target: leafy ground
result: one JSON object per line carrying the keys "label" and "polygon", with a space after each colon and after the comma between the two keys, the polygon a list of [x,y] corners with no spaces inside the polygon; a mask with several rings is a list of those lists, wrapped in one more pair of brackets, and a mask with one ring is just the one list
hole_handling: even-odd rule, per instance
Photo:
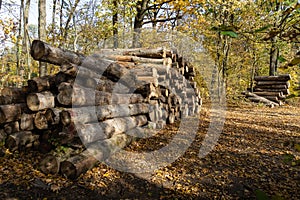
{"label": "leafy ground", "polygon": [[[7,152],[0,160],[0,199],[168,199],[196,199],[252,199],[256,197],[262,199],[300,199],[300,192],[299,188],[300,182],[300,108],[288,106],[273,109],[252,104],[239,106],[228,106],[224,128],[217,145],[209,155],[201,159],[198,156],[199,148],[209,126],[209,108],[204,106],[201,112],[201,124],[196,138],[184,155],[168,166],[151,173],[135,174],[120,172],[101,164],[84,174],[75,181],[67,180],[59,176],[47,176],[38,171],[37,168],[41,155],[35,152],[19,154],[11,154]],[[176,132],[176,127],[170,126],[159,134],[163,137],[150,140],[140,140],[133,143],[127,150],[136,151],[156,149],[169,141]]]}

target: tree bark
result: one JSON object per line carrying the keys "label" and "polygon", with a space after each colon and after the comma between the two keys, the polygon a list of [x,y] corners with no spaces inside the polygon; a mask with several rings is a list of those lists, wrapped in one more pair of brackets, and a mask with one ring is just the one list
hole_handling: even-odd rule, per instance
{"label": "tree bark", "polygon": [[24,104],[13,104],[11,105],[0,105],[0,124],[16,121],[20,119],[22,112],[26,107],[26,105]]}
{"label": "tree bark", "polygon": [[8,136],[6,140],[5,145],[10,151],[21,150],[33,147],[36,145],[34,143],[38,141],[39,135],[35,135],[30,131],[21,131],[12,134]]}
{"label": "tree bark", "polygon": [[61,83],[58,89],[59,93],[57,97],[58,102],[64,105],[71,106],[69,105],[78,106],[96,106],[100,105],[119,104],[131,104],[140,103],[144,101],[144,98],[139,94],[118,94],[105,92],[101,91],[97,91],[90,88],[87,88],[81,87],[77,85],[76,84],[72,85],[68,83]]}
{"label": "tree bark", "polygon": [[138,104],[125,104],[107,105],[92,107],[82,107],[74,108],[63,111],[62,110],[61,117],[61,121],[63,125],[67,125],[75,121],[77,122],[86,123],[101,121],[117,117],[125,117],[142,114],[145,114],[149,112],[149,108],[148,104],[142,103]]}
{"label": "tree bark", "polygon": [[99,140],[107,139],[113,136],[113,135],[122,133],[134,128],[145,125],[147,122],[147,117],[144,115],[137,115],[139,116],[135,116],[118,118],[109,119],[102,122],[91,124],[77,124],[76,129],[77,129],[77,133],[81,139],[82,143],[85,145],[96,141]]}
{"label": "tree bark", "polygon": [[62,162],[61,165],[60,170],[63,175],[71,179],[75,179],[83,173],[95,166],[99,161],[102,161],[108,158],[112,154],[128,145],[131,141],[131,137],[125,134],[117,134],[119,135],[115,135],[111,138],[103,141],[99,141],[92,144],[89,149],[84,151],[81,153]]}
{"label": "tree bark", "polygon": [[52,64],[62,66],[60,65],[66,64],[70,64],[81,65],[81,64],[85,58],[85,56],[81,54],[77,53],[71,51],[53,47],[50,45],[39,40],[35,40],[32,42],[31,49],[31,56],[36,60],[42,61],[43,62],[47,62]]}
{"label": "tree bark", "polygon": [[46,91],[39,93],[32,93],[28,95],[27,96],[27,105],[29,109],[33,111],[37,111],[42,110],[48,108],[54,108],[55,106],[55,99],[54,95],[50,92]]}

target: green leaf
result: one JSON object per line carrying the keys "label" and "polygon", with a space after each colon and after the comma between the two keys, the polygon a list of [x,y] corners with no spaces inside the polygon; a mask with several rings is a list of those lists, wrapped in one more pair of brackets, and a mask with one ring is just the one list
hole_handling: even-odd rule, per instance
{"label": "green leaf", "polygon": [[233,38],[237,38],[238,36],[238,34],[236,32],[232,31],[221,31],[222,36],[223,35],[226,35],[232,37]]}
{"label": "green leaf", "polygon": [[268,195],[264,192],[258,189],[258,190],[255,191],[256,197],[257,200],[269,200],[269,199]]}
{"label": "green leaf", "polygon": [[278,61],[282,63],[287,61],[283,56],[279,56],[278,59]]}
{"label": "green leaf", "polygon": [[270,28],[272,25],[268,24],[270,25],[265,26],[255,30],[254,32],[257,33],[264,31]]}

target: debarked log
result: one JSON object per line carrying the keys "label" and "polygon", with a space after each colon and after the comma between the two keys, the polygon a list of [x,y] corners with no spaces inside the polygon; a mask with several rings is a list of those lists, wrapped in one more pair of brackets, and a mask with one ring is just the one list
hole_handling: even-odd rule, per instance
{"label": "debarked log", "polygon": [[66,109],[62,111],[60,116],[62,124],[66,126],[73,122],[89,123],[92,122],[102,121],[106,119],[109,119],[117,117],[128,117],[128,116],[144,114],[148,113],[151,106],[145,103],[140,103],[138,104],[123,104],[105,105],[97,106],[83,107],[79,107],[70,109]]}
{"label": "debarked log", "polygon": [[76,123],[76,127],[77,133],[79,136],[83,144],[86,145],[95,141],[100,140],[107,139],[113,136],[113,135],[122,133],[139,126],[143,126],[143,125],[147,124],[147,117],[144,115],[137,115],[139,116],[135,116],[118,118],[109,119],[102,122],[90,124],[84,124]]}
{"label": "debarked log", "polygon": [[37,93],[32,93],[28,95],[27,96],[27,105],[29,109],[33,111],[37,111],[42,110],[47,108],[51,108],[55,107],[55,97],[52,93],[48,91],[43,91],[45,92]]}
{"label": "debarked log", "polygon": [[111,93],[100,91],[95,90],[90,88],[86,88],[79,86],[76,84],[73,85],[69,83],[61,83],[58,89],[59,93],[57,97],[58,102],[64,105],[71,106],[69,105],[78,106],[95,106],[99,105],[120,104],[131,104],[140,103],[144,101],[143,97],[139,94],[123,94]]}

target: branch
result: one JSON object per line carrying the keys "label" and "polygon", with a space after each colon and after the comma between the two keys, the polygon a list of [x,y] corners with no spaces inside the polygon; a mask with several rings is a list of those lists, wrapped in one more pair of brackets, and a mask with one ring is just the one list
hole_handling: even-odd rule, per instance
{"label": "branch", "polygon": [[164,22],[180,19],[182,19],[183,16],[179,16],[177,17],[167,18],[163,19],[151,20],[145,22],[142,24],[156,23],[160,22]]}

